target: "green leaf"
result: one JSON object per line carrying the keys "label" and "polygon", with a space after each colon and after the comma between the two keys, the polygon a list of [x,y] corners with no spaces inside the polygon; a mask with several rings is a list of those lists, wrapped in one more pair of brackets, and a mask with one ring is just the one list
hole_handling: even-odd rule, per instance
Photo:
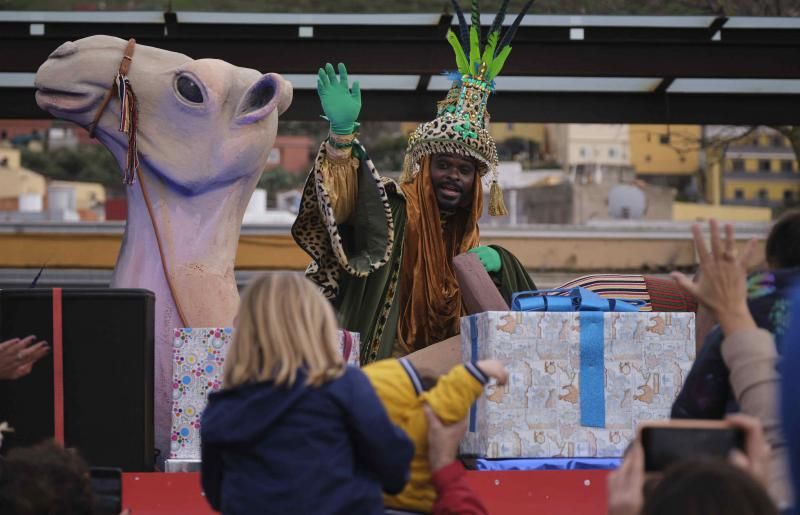
{"label": "green leaf", "polygon": [[480,65],[479,61],[481,57],[479,39],[479,35],[475,26],[470,27],[470,53],[469,57],[470,73],[474,74],[476,69],[476,65]]}
{"label": "green leaf", "polygon": [[494,60],[486,78],[486,80],[490,81],[494,79],[501,72],[507,58],[511,51],[512,47],[510,46],[505,46]]}
{"label": "green leaf", "polygon": [[462,47],[455,33],[450,29],[447,34],[447,40],[454,50],[458,69],[461,74],[465,74],[469,73],[469,63]]}

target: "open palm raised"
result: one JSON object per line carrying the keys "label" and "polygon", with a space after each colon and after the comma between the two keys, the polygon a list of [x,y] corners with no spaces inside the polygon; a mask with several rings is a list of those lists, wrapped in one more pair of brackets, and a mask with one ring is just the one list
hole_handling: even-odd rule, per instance
{"label": "open palm raised", "polygon": [[357,127],[356,123],[361,109],[361,98],[359,81],[355,81],[352,85],[352,91],[349,85],[347,71],[344,64],[338,63],[339,76],[337,76],[332,64],[327,63],[324,68],[319,68],[317,87],[323,110],[331,125],[331,130],[334,134],[345,135],[354,133]]}

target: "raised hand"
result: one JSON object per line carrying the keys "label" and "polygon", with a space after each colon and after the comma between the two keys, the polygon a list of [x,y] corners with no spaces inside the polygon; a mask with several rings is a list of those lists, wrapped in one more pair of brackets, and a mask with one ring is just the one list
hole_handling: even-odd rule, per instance
{"label": "raised hand", "polygon": [[434,472],[443,467],[455,461],[457,455],[459,443],[466,432],[467,427],[466,418],[460,421],[450,425],[445,425],[436,415],[426,403],[423,407],[428,423],[428,448],[429,460],[431,468]]}
{"label": "raised hand", "polygon": [[732,225],[725,225],[725,239],[723,243],[717,221],[712,219],[709,223],[711,238],[711,253],[706,246],[700,227],[695,224],[692,228],[694,242],[699,258],[699,281],[693,282],[679,271],[671,274],[681,286],[701,303],[714,312],[724,333],[728,335],[737,330],[747,329],[756,327],[747,307],[747,266],[755,247],[755,241],[750,241],[742,255],[737,254]]}
{"label": "raised hand", "polygon": [[645,481],[644,458],[644,452],[639,441],[634,441],[624,458],[622,465],[608,476],[607,484],[608,494],[608,515],[640,515],[644,502],[643,490]]}
{"label": "raised hand", "polygon": [[324,113],[331,125],[331,132],[340,135],[348,135],[354,133],[356,129],[356,124],[361,108],[361,101],[360,86],[358,81],[354,82],[351,89],[348,83],[348,77],[346,67],[340,62],[338,66],[339,75],[337,76],[331,63],[327,63],[324,68],[320,68],[318,74],[318,92]]}
{"label": "raised hand", "polygon": [[16,338],[0,343],[0,379],[6,380],[17,379],[26,375],[31,371],[34,363],[49,353],[49,347],[47,342],[41,341],[34,344],[35,336],[29,336],[23,339]]}

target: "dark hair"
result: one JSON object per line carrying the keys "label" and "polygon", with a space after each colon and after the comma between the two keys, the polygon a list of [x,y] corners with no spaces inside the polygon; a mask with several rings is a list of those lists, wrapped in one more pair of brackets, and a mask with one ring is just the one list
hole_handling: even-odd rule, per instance
{"label": "dark hair", "polygon": [[0,465],[0,513],[7,515],[92,515],[94,511],[89,469],[87,464],[75,450],[64,448],[52,440],[30,447],[11,450],[6,458]]}
{"label": "dark hair", "polygon": [[778,510],[764,488],[751,476],[739,468],[719,459],[685,460],[667,470],[663,478],[650,490],[646,496],[642,515],[778,515]]}
{"label": "dark hair", "polygon": [[769,267],[775,269],[800,267],[800,210],[795,209],[788,211],[778,219],[772,228],[766,241],[766,257]]}

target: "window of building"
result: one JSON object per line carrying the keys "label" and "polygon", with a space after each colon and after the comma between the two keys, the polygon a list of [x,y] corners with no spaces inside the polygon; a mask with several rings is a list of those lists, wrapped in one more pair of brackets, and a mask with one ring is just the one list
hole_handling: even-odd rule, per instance
{"label": "window of building", "polygon": [[772,146],[781,148],[785,146],[784,139],[782,136],[773,136],[771,140]]}
{"label": "window of building", "polygon": [[791,190],[785,190],[783,193],[783,198],[785,202],[792,202],[794,199],[794,192]]}
{"label": "window of building", "polygon": [[652,158],[651,157],[650,155],[645,155],[645,160],[646,162],[650,162]]}
{"label": "window of building", "polygon": [[758,161],[758,168],[759,172],[769,172],[771,169],[770,161],[768,160],[763,160],[763,159]]}
{"label": "window of building", "polygon": [[681,156],[680,155],[679,160],[681,163],[685,163],[687,159],[686,158],[685,156]]}
{"label": "window of building", "polygon": [[510,130],[508,131],[513,130],[514,124],[513,122],[508,122],[507,125],[507,129]]}
{"label": "window of building", "polygon": [[745,171],[745,167],[744,162],[742,159],[734,159],[732,160],[731,161],[731,167],[734,172],[743,172]]}
{"label": "window of building", "polygon": [[579,153],[580,157],[587,157],[587,151],[586,147],[582,147],[579,149]]}
{"label": "window of building", "polygon": [[617,149],[611,148],[608,149],[608,154],[609,158],[615,158],[617,153],[616,150]]}
{"label": "window of building", "polygon": [[734,193],[735,199],[738,200],[743,200],[744,198],[744,191],[741,189],[736,189]]}
{"label": "window of building", "polygon": [[8,158],[4,156],[2,157],[0,157],[0,167],[7,167],[8,165]]}
{"label": "window of building", "polygon": [[647,133],[646,137],[646,141],[649,143],[651,142],[652,138],[650,133]]}
{"label": "window of building", "polygon": [[791,160],[782,160],[781,163],[781,171],[784,172],[792,172],[793,170],[793,161]]}
{"label": "window of building", "polygon": [[768,191],[765,189],[760,189],[758,192],[758,199],[762,201],[766,201],[770,199],[769,198]]}

